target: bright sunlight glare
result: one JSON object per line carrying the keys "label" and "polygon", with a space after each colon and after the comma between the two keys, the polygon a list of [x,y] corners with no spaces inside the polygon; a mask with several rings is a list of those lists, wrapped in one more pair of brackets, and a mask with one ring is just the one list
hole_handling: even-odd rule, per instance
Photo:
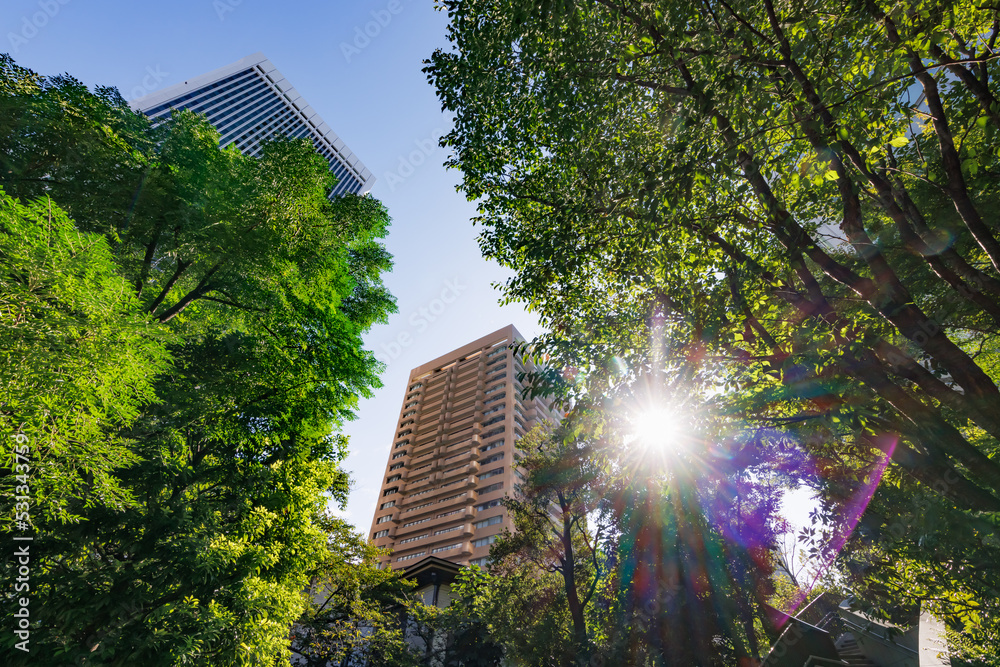
{"label": "bright sunlight glare", "polygon": [[647,408],[635,415],[632,420],[632,427],[633,435],[638,443],[647,449],[668,450],[677,448],[683,440],[685,428],[677,412],[663,407]]}

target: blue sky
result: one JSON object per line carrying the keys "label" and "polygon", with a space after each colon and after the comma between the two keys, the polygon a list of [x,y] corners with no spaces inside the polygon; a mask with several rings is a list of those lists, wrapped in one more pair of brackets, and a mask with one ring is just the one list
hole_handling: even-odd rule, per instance
{"label": "blue sky", "polygon": [[[541,331],[534,316],[518,305],[498,306],[499,293],[491,285],[506,278],[509,273],[481,258],[472,221],[476,208],[454,189],[461,175],[441,166],[448,154],[430,141],[451,127],[421,69],[422,63],[436,48],[445,47],[446,14],[435,10],[433,0],[381,0],[277,3],[260,0],[176,0],[167,4],[102,0],[3,0],[0,16],[2,46],[18,63],[43,74],[69,73],[89,85],[115,85],[128,100],[212,70],[261,50],[378,178],[371,193],[387,205],[394,222],[386,245],[395,257],[395,268],[385,281],[398,300],[399,312],[367,337],[368,347],[388,362],[383,388],[361,403],[358,418],[343,429],[351,437],[351,454],[345,463],[355,483],[344,515],[365,533],[369,529],[410,369],[510,323],[529,339]],[[786,503],[785,514],[796,525],[808,524],[809,493],[799,492]],[[446,290],[450,304],[438,301]]]}
{"label": "blue sky", "polygon": [[[89,0],[4,0],[0,12],[0,50],[10,53],[18,63],[42,74],[69,73],[88,85],[114,85],[128,100],[204,73],[261,50],[378,178],[371,194],[386,203],[394,222],[386,245],[395,257],[395,268],[385,281],[398,299],[399,313],[366,337],[369,347],[389,361],[382,389],[360,405],[359,419],[347,425],[352,454],[345,463],[356,481],[345,516],[367,533],[410,369],[512,322],[528,338],[539,332],[536,319],[518,306],[500,307],[492,282],[505,280],[506,272],[482,259],[476,241],[477,230],[470,221],[476,209],[454,190],[460,173],[442,168],[446,152],[429,141],[451,127],[422,71],[422,61],[445,42],[446,13],[435,11],[432,0],[366,0],[359,2],[265,2],[261,0],[178,0],[162,3]],[[444,290],[453,303],[437,302]],[[409,346],[393,345],[402,336]]]}

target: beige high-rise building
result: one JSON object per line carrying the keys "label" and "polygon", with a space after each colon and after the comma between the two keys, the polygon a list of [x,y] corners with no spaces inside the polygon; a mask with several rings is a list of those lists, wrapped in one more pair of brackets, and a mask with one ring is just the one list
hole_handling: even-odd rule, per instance
{"label": "beige high-rise building", "polygon": [[411,370],[372,523],[371,538],[377,546],[390,548],[392,555],[383,561],[394,569],[408,568],[431,556],[461,564],[486,565],[490,546],[498,534],[513,527],[500,501],[519,481],[517,441],[538,422],[553,418],[542,399],[527,400],[517,374],[533,368],[512,351],[511,344],[523,339],[511,325]]}

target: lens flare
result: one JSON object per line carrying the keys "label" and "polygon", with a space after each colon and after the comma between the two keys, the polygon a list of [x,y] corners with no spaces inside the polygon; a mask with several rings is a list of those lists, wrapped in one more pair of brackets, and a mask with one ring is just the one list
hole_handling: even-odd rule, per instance
{"label": "lens flare", "polygon": [[683,421],[676,411],[663,407],[654,407],[642,411],[635,415],[631,421],[632,434],[636,442],[645,448],[653,450],[668,451],[678,448],[684,439],[686,429]]}

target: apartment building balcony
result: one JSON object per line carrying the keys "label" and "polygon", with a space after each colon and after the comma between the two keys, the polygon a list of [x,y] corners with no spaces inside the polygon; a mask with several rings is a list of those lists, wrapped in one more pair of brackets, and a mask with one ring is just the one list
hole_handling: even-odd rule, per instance
{"label": "apartment building balcony", "polygon": [[489,409],[495,406],[504,407],[506,404],[506,392],[499,392],[490,397],[484,399],[482,403],[484,409]]}
{"label": "apartment building balcony", "polygon": [[445,451],[438,465],[439,467],[444,468],[453,467],[460,464],[476,462],[480,457],[477,441],[476,445],[466,445],[473,448],[463,451],[464,447],[460,446],[455,448],[453,452]]}
{"label": "apartment building balcony", "polygon": [[451,481],[445,482],[435,488],[436,481],[425,488],[421,488],[406,492],[406,496],[398,505],[404,510],[428,502],[434,502],[444,496],[468,490],[476,485],[475,476],[459,477]]}
{"label": "apartment building balcony", "polygon": [[430,555],[443,559],[452,559],[461,553],[463,547],[461,542],[452,544],[437,546],[433,547],[430,551]]}
{"label": "apartment building balcony", "polygon": [[403,558],[405,561],[405,557],[423,551],[428,551],[428,544],[427,540],[420,540],[415,542],[406,544],[402,546],[397,546],[393,548],[391,557],[392,562],[396,562],[398,558]]}
{"label": "apartment building balcony", "polygon": [[497,424],[503,423],[506,419],[506,415],[502,414],[497,415],[492,415],[488,417],[488,418],[481,422],[481,429],[487,429]]}
{"label": "apartment building balcony", "polygon": [[452,411],[445,412],[445,422],[444,431],[449,435],[470,425],[476,413],[473,408],[471,403]]}
{"label": "apartment building balcony", "polygon": [[479,463],[476,461],[470,461],[463,463],[452,463],[446,470],[442,470],[436,474],[440,476],[439,481],[443,482],[452,481],[454,478],[476,474],[479,470]]}
{"label": "apartment building balcony", "polygon": [[414,456],[412,454],[408,454],[402,459],[403,463],[403,468],[409,472],[411,476],[419,470],[421,470],[428,461],[424,460],[424,455]]}
{"label": "apartment building balcony", "polygon": [[432,536],[436,530],[440,530],[442,526],[446,526],[460,522],[464,532],[466,526],[472,527],[471,521],[474,517],[474,511],[469,507],[461,505],[453,508],[446,508],[438,513],[409,520],[414,525],[407,527],[400,527],[397,532],[399,538],[403,539],[429,531]]}
{"label": "apartment building balcony", "polygon": [[408,483],[401,484],[399,487],[399,493],[402,495],[408,495],[421,490],[429,484],[430,484],[432,480],[421,477]]}

